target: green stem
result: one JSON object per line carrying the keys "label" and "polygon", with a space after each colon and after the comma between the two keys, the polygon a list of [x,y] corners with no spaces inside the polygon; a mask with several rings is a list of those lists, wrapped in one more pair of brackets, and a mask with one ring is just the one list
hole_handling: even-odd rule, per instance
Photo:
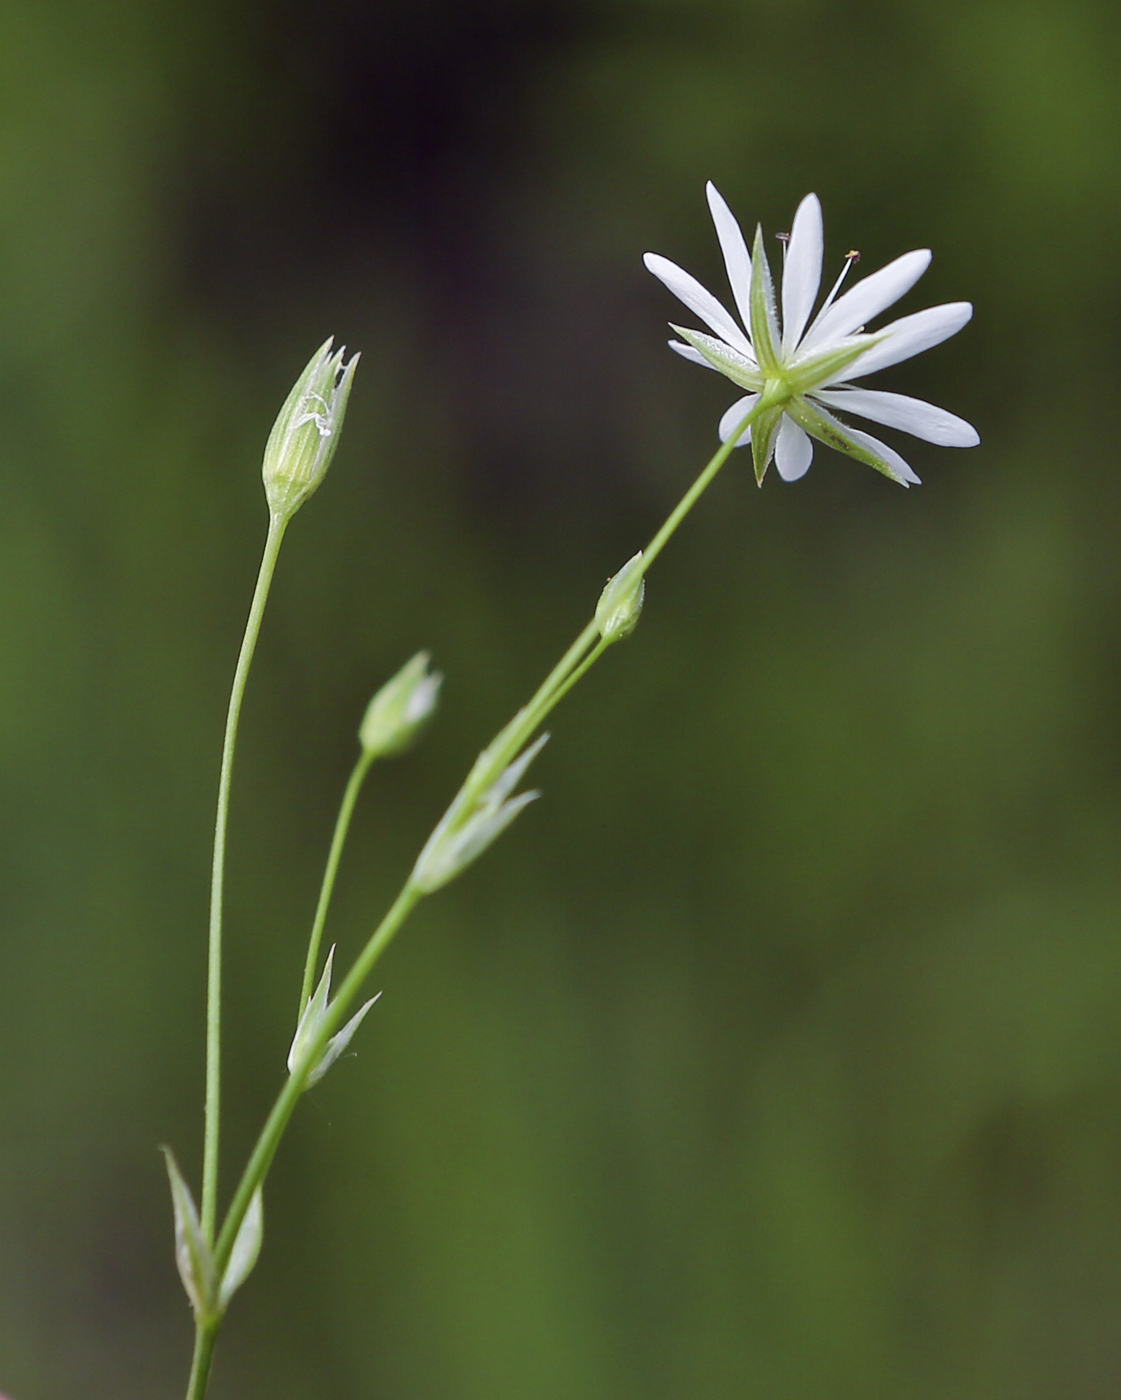
{"label": "green stem", "polygon": [[208,1244],[213,1244],[216,1221],[219,1154],[221,1070],[221,1004],[223,887],[230,792],[239,717],[248,676],[275,567],[288,518],[271,513],[268,532],[248,618],[234,674],[224,735],[214,840],[209,927],[204,1158],[201,1225]]}
{"label": "green stem", "polygon": [[204,1400],[208,1383],[219,1324],[216,1321],[205,1325],[197,1324],[191,1372],[186,1396],[186,1400]]}
{"label": "green stem", "polygon": [[302,1017],[312,993],[322,935],[342,853],[356,802],[375,755],[364,750],[356,764],[348,782],[338,814],[308,945],[297,1020]]}
{"label": "green stem", "polygon": [[223,1276],[237,1233],[256,1188],[263,1182],[289,1120],[304,1090],[307,1074],[329,1039],[343,1024],[345,1011],[383,951],[423,895],[410,881],[406,884],[357,959],[330,1006],[314,1042],[310,1044],[299,1069],[289,1076],[270,1113],[239,1183],[215,1247],[215,1272],[218,1279]]}
{"label": "green stem", "polygon": [[713,456],[643,552],[643,573],[644,575],[687,515],[725,463],[744,432],[760,414],[789,398],[789,392],[782,386],[776,386],[772,391],[763,393],[735,431]]}
{"label": "green stem", "polygon": [[[305,1052],[301,1069],[289,1077],[274,1104],[240,1180],[215,1247],[215,1274],[221,1278],[239,1229],[256,1187],[263,1182],[290,1118],[304,1090],[305,1077],[329,1039],[341,1028],[351,1005],[372,968],[423,895],[409,878],[340,986],[314,1039]],[[484,764],[477,763],[456,800],[483,791],[565,695],[607,649],[594,620],[586,626],[531,699],[489,746]],[[732,438],[718,450],[644,552],[644,565],[649,566],[727,459],[740,435],[771,404],[763,395],[741,424]]]}

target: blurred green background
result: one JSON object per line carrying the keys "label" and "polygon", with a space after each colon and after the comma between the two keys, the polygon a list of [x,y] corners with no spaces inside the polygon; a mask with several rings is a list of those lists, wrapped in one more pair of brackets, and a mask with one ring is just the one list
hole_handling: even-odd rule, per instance
{"label": "blurred green background", "polygon": [[970,297],[978,315],[961,337],[876,381],[939,402],[977,423],[985,442],[968,454],[899,442],[926,483],[910,493],[824,450],[803,484],[756,487],[738,454],[657,567],[640,629],[565,703],[535,773],[546,796],[478,867],[422,910],[377,971],[383,997],[350,1058],[303,1105],[269,1182],[265,1255],[228,1318],[214,1400],[1097,1400],[1121,1384],[1121,510],[1115,411],[1120,370],[1121,25],[1107,0],[200,0],[1,0],[0,71],[0,1389],[18,1400],[146,1400],[183,1393],[191,1344],[158,1142],[200,1177],[205,897],[225,696],[264,531],[259,452],[290,381],[328,332],[364,352],[344,440],[327,484],[291,529],[247,702],[234,800],[229,913],[226,1189],[280,1081],[321,864],[367,696],[420,645],[448,675],[441,715],[417,752],[376,772],[358,817],[328,935],[354,953],[471,760],[582,625],[606,576],[644,542],[710,452],[729,388],[665,351],[665,321],[680,311],[639,262],[651,247],[724,289],[702,184],[712,177],[746,223],[781,231],[808,188],[823,197],[829,269],[856,245],[868,270],[912,246],[933,246],[937,260],[901,310]]}

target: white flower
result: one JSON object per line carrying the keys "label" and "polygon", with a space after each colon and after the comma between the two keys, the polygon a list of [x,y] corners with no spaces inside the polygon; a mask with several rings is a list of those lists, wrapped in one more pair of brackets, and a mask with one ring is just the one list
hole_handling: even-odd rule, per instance
{"label": "white flower", "polygon": [[787,245],[781,288],[781,329],[773,283],[759,228],[750,256],[740,226],[711,181],[706,192],[742,325],[690,275],[658,254],[645,254],[644,265],[715,332],[715,336],[672,326],[684,340],[668,342],[683,357],[716,369],[749,392],[726,411],[719,424],[720,439],[727,442],[762,398],[762,410],[735,445],[751,442],[756,476],[760,484],[773,455],[781,478],[790,482],[804,476],[812,461],[814,438],[879,470],[905,487],[920,480],[899,454],[875,437],[841,423],[830,410],[844,410],[942,446],[969,447],[980,442],[976,430],[961,418],[925,402],[895,393],[854,387],[850,382],[916,355],[958,332],[972,316],[971,303],[950,303],[908,315],[868,335],[864,325],[908,292],[931,262],[930,250],[909,252],[837,296],[856,255],[852,254],[812,322],[810,317],[819,293],[823,252],[823,228],[820,202],[812,193],[799,204]]}

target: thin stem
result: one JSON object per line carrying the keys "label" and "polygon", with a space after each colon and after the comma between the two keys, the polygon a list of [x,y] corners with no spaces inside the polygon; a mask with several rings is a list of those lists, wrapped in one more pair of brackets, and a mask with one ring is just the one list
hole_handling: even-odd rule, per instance
{"label": "thin stem", "polygon": [[207,1324],[197,1324],[192,1366],[185,1400],[204,1400],[208,1384],[219,1323],[217,1321]]}
{"label": "thin stem", "polygon": [[215,1247],[215,1273],[220,1279],[226,1268],[236,1235],[257,1186],[263,1182],[288,1122],[304,1090],[307,1075],[328,1040],[342,1025],[345,1011],[383,951],[423,895],[409,880],[371,937],[332,1001],[314,1041],[310,1044],[297,1071],[289,1076],[270,1113],[239,1183]]}
{"label": "thin stem", "polygon": [[222,914],[226,840],[232,774],[239,717],[248,676],[275,567],[288,519],[271,513],[267,537],[232,684],[223,745],[214,840],[209,927],[204,1158],[201,1224],[207,1243],[213,1244],[216,1221],[220,1127],[221,1043]]}
{"label": "thin stem", "polygon": [[730,437],[713,456],[643,552],[643,575],[647,571],[699,498],[711,483],[734,449],[746,428],[763,412],[788,398],[788,391],[779,385],[772,395],[764,392]]}
{"label": "thin stem", "polygon": [[[348,1010],[372,968],[424,894],[409,878],[343,981],[296,1073],[290,1075],[276,1100],[243,1173],[226,1216],[215,1249],[215,1273],[221,1277],[255,1189],[263,1182],[290,1118],[304,1090],[307,1074],[329,1039],[341,1028]],[[474,768],[458,797],[484,789],[566,694],[608,648],[594,620],[586,626],[525,707],[514,717],[487,750],[487,762]],[[731,439],[718,450],[643,553],[646,567],[653,561],[730,455],[733,445],[763,409],[774,406],[762,395]]]}
{"label": "thin stem", "polygon": [[337,818],[309,941],[306,959],[297,1020],[302,1017],[312,993],[323,930],[343,849],[356,802],[375,755],[363,750],[352,772],[345,791]]}

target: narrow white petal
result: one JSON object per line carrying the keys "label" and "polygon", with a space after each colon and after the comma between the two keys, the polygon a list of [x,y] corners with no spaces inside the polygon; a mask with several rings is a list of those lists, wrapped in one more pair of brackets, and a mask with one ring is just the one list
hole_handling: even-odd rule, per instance
{"label": "narrow white petal", "polygon": [[803,199],[794,218],[784,266],[782,286],[783,330],[783,349],[786,354],[791,354],[802,336],[820,288],[823,252],[823,224],[820,204],[816,195],[810,194]]}
{"label": "narrow white petal", "polygon": [[870,434],[847,426],[846,431],[854,441],[876,454],[889,467],[901,484],[908,486],[912,484],[921,484],[921,480],[899,453]]}
{"label": "narrow white petal", "polygon": [[973,310],[971,303],[959,302],[938,306],[901,318],[882,329],[883,338],[844,372],[845,381],[857,378],[906,360],[940,343],[958,332],[971,318]]}
{"label": "narrow white petal", "polygon": [[[718,430],[721,442],[727,442],[740,424],[758,401],[759,394],[750,394],[738,400],[722,415]],[[736,448],[750,443],[751,431],[750,425],[735,443]]]}
{"label": "narrow white petal", "polygon": [[745,354],[751,354],[751,347],[744,333],[721,304],[689,274],[661,255],[648,253],[644,255],[644,265],[685,305],[699,316],[721,337]]}
{"label": "narrow white petal", "polygon": [[700,352],[690,345],[672,339],[667,342],[670,348],[687,360],[711,369],[715,368]]}
{"label": "narrow white petal", "polygon": [[979,434],[968,422],[943,409],[912,397],[884,391],[860,389],[842,389],[815,392],[812,397],[833,407],[909,433],[921,439],[946,447],[972,447],[980,442]]}
{"label": "narrow white petal", "polygon": [[750,306],[751,260],[741,227],[725,201],[710,180],[705,188],[710,210],[718,236],[735,302],[745,325],[750,325]]}
{"label": "narrow white petal", "polygon": [[812,441],[808,434],[788,416],[784,414],[778,433],[775,451],[775,463],[779,474],[786,482],[793,482],[806,474],[812,461],[813,453]]}
{"label": "narrow white petal", "polygon": [[904,255],[858,283],[838,299],[806,336],[805,347],[820,344],[826,340],[843,337],[857,330],[904,295],[926,270],[931,260],[930,250],[917,250]]}

